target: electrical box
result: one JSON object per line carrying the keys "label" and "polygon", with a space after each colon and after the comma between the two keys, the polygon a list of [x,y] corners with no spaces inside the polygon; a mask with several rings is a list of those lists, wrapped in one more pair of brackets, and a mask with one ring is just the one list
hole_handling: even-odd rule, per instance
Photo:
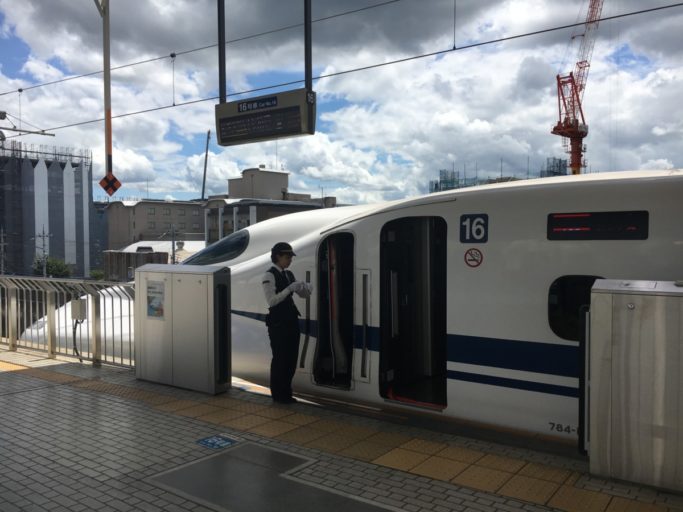
{"label": "electrical box", "polygon": [[230,273],[227,267],[212,266],[148,264],[135,269],[135,358],[136,378],[212,394],[223,392],[230,386],[231,376]]}
{"label": "electrical box", "polygon": [[87,318],[87,299],[81,298],[70,300],[71,314],[72,320],[81,321],[85,321]]}
{"label": "electrical box", "polygon": [[589,466],[592,474],[625,480],[680,492],[683,488],[683,444],[680,439],[683,428],[683,295],[683,282],[597,280],[592,288],[590,316],[588,375],[589,396]]}

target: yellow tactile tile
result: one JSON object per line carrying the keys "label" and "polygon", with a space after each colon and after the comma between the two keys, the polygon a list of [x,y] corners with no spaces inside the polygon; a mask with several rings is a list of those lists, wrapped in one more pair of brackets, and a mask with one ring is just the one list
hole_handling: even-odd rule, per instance
{"label": "yellow tactile tile", "polygon": [[572,471],[540,464],[536,463],[528,463],[517,473],[520,475],[543,480],[560,484],[564,484],[572,473]]}
{"label": "yellow tactile tile", "polygon": [[565,480],[564,485],[573,485],[581,478],[582,474],[576,471],[573,471],[566,481]]}
{"label": "yellow tactile tile", "polygon": [[507,482],[513,475],[512,473],[475,465],[470,466],[450,481],[454,483],[468,487],[489,492],[495,492]]}
{"label": "yellow tactile tile", "polygon": [[484,457],[485,453],[475,450],[454,445],[452,445],[435,454],[438,456],[454,460],[471,464]]}
{"label": "yellow tactile tile", "polygon": [[356,443],[356,439],[335,433],[327,433],[321,437],[306,443],[306,447],[320,450],[332,453],[336,453],[345,449]]}
{"label": "yellow tactile tile", "polygon": [[499,494],[539,504],[545,504],[559,488],[558,484],[544,480],[519,475],[515,475],[507,481],[497,492]]}
{"label": "yellow tactile tile", "polygon": [[185,408],[175,411],[176,414],[183,416],[195,418],[201,416],[222,411],[221,407],[218,407],[206,404],[199,404],[188,408]]}
{"label": "yellow tactile tile", "polygon": [[397,447],[411,440],[411,437],[403,434],[392,432],[379,432],[366,438],[366,441],[388,446],[393,447]]}
{"label": "yellow tactile tile", "polygon": [[235,419],[246,415],[239,411],[234,411],[220,408],[219,411],[197,417],[199,420],[208,422],[216,424],[221,424],[226,421]]}
{"label": "yellow tactile tile", "polygon": [[27,369],[27,367],[8,362],[0,361],[0,371],[14,371],[23,370]]}
{"label": "yellow tactile tile", "polygon": [[167,403],[174,401],[174,398],[169,396],[156,393],[150,393],[152,392],[142,395],[140,395],[137,399],[146,403],[150,405],[159,405]]}
{"label": "yellow tactile tile", "polygon": [[400,446],[401,448],[410,450],[430,455],[433,455],[443,450],[447,445],[442,443],[438,443],[416,438],[409,441],[405,443]]}
{"label": "yellow tactile tile", "polygon": [[341,433],[345,436],[354,438],[359,441],[364,440],[377,433],[377,430],[362,426],[345,424]]}
{"label": "yellow tactile tile", "polygon": [[384,466],[405,471],[408,471],[425,461],[428,457],[428,455],[400,448],[394,448],[394,449],[374,460],[373,463]]}
{"label": "yellow tactile tile", "polygon": [[667,507],[662,505],[644,503],[619,497],[613,497],[606,511],[607,512],[667,512]]}
{"label": "yellow tactile tile", "polygon": [[554,507],[569,512],[601,512],[605,511],[610,500],[611,496],[592,491],[580,489],[571,486],[563,485],[548,502],[548,506]]}
{"label": "yellow tactile tile", "polygon": [[449,481],[466,469],[469,465],[465,463],[449,459],[436,456],[432,456],[409,471],[412,473],[417,474],[431,478],[445,481]]}
{"label": "yellow tactile tile", "polygon": [[249,414],[224,421],[220,423],[221,425],[238,430],[245,431],[262,424],[266,423],[270,421],[266,418],[259,416]]}
{"label": "yellow tactile tile", "polygon": [[293,411],[287,409],[275,407],[268,407],[261,410],[256,411],[255,414],[268,418],[273,419],[278,419],[293,415]]}
{"label": "yellow tactile tile", "polygon": [[268,408],[268,406],[264,405],[246,402],[241,402],[241,403],[233,405],[229,407],[230,409],[247,413],[256,413],[264,410]]}
{"label": "yellow tactile tile", "polygon": [[362,440],[337,453],[337,454],[351,458],[368,462],[372,461],[387,453],[393,449],[388,446],[375,443],[364,440]]}
{"label": "yellow tactile tile", "polygon": [[524,467],[526,463],[525,461],[508,457],[495,455],[491,454],[487,454],[476,462],[477,465],[506,472],[515,473]]}
{"label": "yellow tactile tile", "polygon": [[[305,426],[298,426],[298,427],[277,437],[279,440],[290,443],[299,445],[303,445],[326,435],[323,431],[315,430]],[[282,420],[287,422],[288,417]]]}
{"label": "yellow tactile tile", "polygon": [[188,400],[175,400],[153,407],[157,410],[168,412],[174,412],[186,408],[192,407],[197,405],[201,405],[201,403],[196,401]]}
{"label": "yellow tactile tile", "polygon": [[268,437],[275,437],[295,429],[298,428],[297,426],[283,421],[273,420],[249,429],[249,432]]}
{"label": "yellow tactile tile", "polygon": [[308,424],[309,427],[318,430],[328,433],[341,433],[348,425],[344,423],[338,421],[330,420],[319,420]]}
{"label": "yellow tactile tile", "polygon": [[318,418],[314,416],[298,413],[294,413],[294,414],[284,417],[282,421],[287,421],[287,422],[302,426],[304,425],[308,425],[314,422],[318,421]]}
{"label": "yellow tactile tile", "polygon": [[244,403],[244,401],[236,399],[224,395],[215,396],[204,400],[204,403],[221,407],[227,408],[231,408],[234,406],[239,405]]}

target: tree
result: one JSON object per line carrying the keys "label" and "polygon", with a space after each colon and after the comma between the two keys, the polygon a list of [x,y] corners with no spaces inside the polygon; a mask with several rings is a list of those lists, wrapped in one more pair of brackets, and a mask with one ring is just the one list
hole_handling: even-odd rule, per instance
{"label": "tree", "polygon": [[[54,258],[48,257],[46,263],[45,268],[46,275],[52,277],[71,277],[71,270],[67,264],[62,260]],[[35,275],[43,275],[43,258],[38,257],[34,260],[33,269]]]}

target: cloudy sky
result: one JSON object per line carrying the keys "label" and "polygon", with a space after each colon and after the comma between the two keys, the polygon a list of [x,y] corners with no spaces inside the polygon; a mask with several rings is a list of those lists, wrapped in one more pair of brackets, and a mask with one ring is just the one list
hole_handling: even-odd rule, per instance
{"label": "cloudy sky", "polygon": [[[574,23],[585,18],[588,0],[456,0],[425,0],[313,0],[313,13],[313,26],[313,75],[318,76],[454,48],[464,48],[429,57],[313,81],[319,103],[316,135],[226,148],[215,144],[214,108],[218,92],[216,3],[212,0],[111,0],[111,66],[126,66],[112,72],[112,115],[147,112],[113,119],[114,173],[124,184],[113,198],[144,197],[187,199],[200,197],[206,132],[211,129],[206,195],[227,193],[227,178],[238,177],[242,169],[262,164],[289,172],[291,192],[336,195],[341,202],[362,203],[426,193],[429,180],[437,178],[439,169],[453,169],[471,176],[508,175],[536,175],[549,157],[565,157],[560,138],[549,133],[557,118],[555,74],[573,70],[579,48],[570,41],[582,29],[567,29],[470,48],[465,46]],[[683,123],[679,109],[683,78],[683,6],[600,23],[583,105],[591,132],[586,140],[588,169],[592,172],[683,167],[680,145]],[[49,129],[103,118],[101,18],[92,0],[0,0],[0,107],[16,127]],[[226,39],[242,39],[227,45],[228,94],[303,79],[303,0],[226,0]],[[27,136],[11,139],[30,144],[92,150],[95,197],[105,197],[97,183],[104,174],[104,127],[101,121],[53,130],[55,137]],[[668,0],[605,0],[603,17],[674,4]],[[91,72],[87,77],[37,87],[33,86]],[[357,13],[333,16],[368,6]]]}

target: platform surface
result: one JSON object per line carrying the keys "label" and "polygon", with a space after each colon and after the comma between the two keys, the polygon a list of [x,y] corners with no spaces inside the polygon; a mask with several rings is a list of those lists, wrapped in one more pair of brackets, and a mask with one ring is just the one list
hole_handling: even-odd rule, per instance
{"label": "platform surface", "polygon": [[101,511],[105,512],[146,511],[314,511],[479,511],[533,511],[683,512],[683,495],[589,476],[586,460],[516,443],[493,442],[485,436],[456,434],[441,428],[385,420],[318,404],[304,403],[275,407],[268,396],[234,387],[228,393],[214,397],[136,380],[133,370],[50,359],[39,353],[10,352],[0,345],[0,511]]}

